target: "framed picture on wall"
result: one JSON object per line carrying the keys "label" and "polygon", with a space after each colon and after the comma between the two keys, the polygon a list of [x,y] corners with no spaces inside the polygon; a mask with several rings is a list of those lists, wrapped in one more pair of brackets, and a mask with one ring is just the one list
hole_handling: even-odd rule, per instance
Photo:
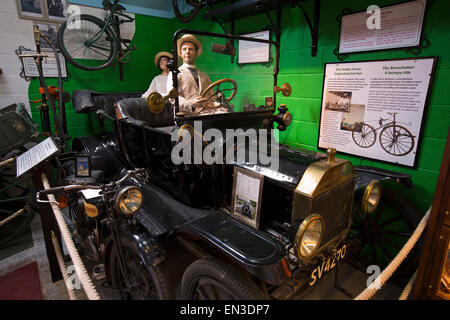
{"label": "framed picture on wall", "polygon": [[53,22],[57,22],[61,23],[67,19],[67,14],[68,0],[16,0],[17,7],[18,13],[19,18],[24,19]]}

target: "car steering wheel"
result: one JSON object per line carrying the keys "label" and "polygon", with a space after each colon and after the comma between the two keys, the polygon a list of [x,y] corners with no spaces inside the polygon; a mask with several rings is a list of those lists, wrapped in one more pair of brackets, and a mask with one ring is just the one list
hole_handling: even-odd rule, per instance
{"label": "car steering wheel", "polygon": [[[232,79],[228,78],[224,78],[216,81],[212,83],[204,90],[203,91],[200,96],[204,98],[209,91],[215,87],[217,87],[215,93],[208,97],[208,100],[215,96],[218,98],[221,93],[222,95],[224,91],[232,90],[231,94],[228,98],[224,98],[229,102],[233,99],[236,94],[237,90],[237,82]],[[219,88],[220,84],[224,83],[228,83],[226,82],[233,84],[233,88],[228,89],[228,88],[220,90]],[[220,105],[216,106],[212,105],[207,105],[204,109],[216,109],[220,107],[222,106]]]}

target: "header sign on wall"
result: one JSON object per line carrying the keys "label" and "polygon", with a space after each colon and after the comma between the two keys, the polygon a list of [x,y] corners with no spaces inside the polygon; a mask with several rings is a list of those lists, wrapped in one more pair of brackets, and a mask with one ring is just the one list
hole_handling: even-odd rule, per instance
{"label": "header sign on wall", "polygon": [[377,50],[407,47],[414,47],[420,45],[422,27],[426,6],[426,0],[418,0],[381,8],[378,17],[373,17],[374,21],[379,20],[379,30],[367,22],[373,18],[367,12],[346,15],[342,17],[342,22],[339,47],[339,53],[345,53]]}
{"label": "header sign on wall", "polygon": [[424,110],[430,88],[436,57],[424,58],[326,64],[322,100],[318,147],[323,148],[332,147],[341,152],[408,166],[415,166],[416,153],[421,130]]}

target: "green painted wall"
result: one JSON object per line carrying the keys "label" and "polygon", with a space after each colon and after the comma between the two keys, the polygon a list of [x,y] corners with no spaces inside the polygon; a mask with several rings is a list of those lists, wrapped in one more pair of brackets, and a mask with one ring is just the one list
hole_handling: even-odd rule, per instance
{"label": "green painted wall", "polygon": [[[293,88],[292,97],[277,96],[278,103],[286,103],[293,116],[293,124],[284,132],[280,133],[280,141],[293,147],[317,150],[317,146],[322,90],[324,63],[339,61],[333,53],[338,44],[340,28],[335,18],[345,7],[361,12],[374,3],[380,6],[393,4],[399,1],[377,0],[352,0],[332,1],[322,0],[321,7],[318,52],[317,57],[311,57],[311,39],[309,29],[303,16],[298,8],[284,8],[282,12],[282,25],[280,71],[278,83],[289,82]],[[446,91],[450,84],[450,23],[447,16],[450,11],[450,1],[437,0],[427,12],[424,25],[424,34],[430,41],[430,46],[422,51],[421,56],[439,56],[428,109],[424,115],[424,125],[416,168],[410,168],[368,160],[352,156],[340,156],[358,165],[370,165],[411,174],[416,187],[413,191],[398,186],[424,213],[431,203],[437,180],[450,121],[450,103]],[[138,48],[129,64],[125,66],[125,81],[120,83],[117,67],[95,72],[84,72],[67,65],[72,77],[65,85],[65,89],[70,92],[77,89],[86,88],[102,91],[130,91],[147,89],[149,82],[158,72],[153,62],[154,53],[163,50],[170,50],[173,32],[179,28],[198,29],[222,33],[221,28],[216,24],[201,20],[202,11],[193,23],[183,25],[175,19],[170,20],[136,15],[136,32],[134,40]],[[75,114],[68,104],[69,134],[73,136],[87,135],[97,130],[95,116]],[[375,60],[397,58],[410,58],[415,56],[403,50],[389,50],[376,52],[352,54],[344,61]],[[268,22],[264,14],[240,20],[236,24],[236,33],[245,33],[257,31],[267,28]],[[229,63],[229,57],[225,56],[223,66],[219,63],[210,75],[213,80],[226,76],[236,66]],[[240,84],[240,90],[254,88],[261,79],[258,69],[249,66],[247,84]],[[30,100],[39,99],[37,80],[32,80],[29,90]],[[313,10],[313,1],[301,2],[312,18]],[[39,123],[39,114],[33,111],[33,116]],[[263,91],[261,97],[271,95]],[[265,76],[264,81],[273,81]]]}

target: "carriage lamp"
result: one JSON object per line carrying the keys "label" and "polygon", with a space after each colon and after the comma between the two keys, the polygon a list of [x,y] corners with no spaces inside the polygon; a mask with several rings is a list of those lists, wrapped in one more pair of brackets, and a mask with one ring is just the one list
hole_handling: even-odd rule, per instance
{"label": "carriage lamp", "polygon": [[304,219],[298,228],[295,237],[294,242],[294,246],[297,252],[297,256],[302,260],[309,260],[318,249],[323,237],[324,233],[325,225],[323,217],[317,214],[312,214]]}
{"label": "carriage lamp", "polygon": [[361,204],[363,212],[367,213],[365,214],[370,214],[374,212],[378,205],[381,195],[381,183],[377,180],[372,180],[367,186],[365,190],[363,195]]}
{"label": "carriage lamp", "polygon": [[143,202],[143,196],[142,192],[139,187],[133,186],[127,186],[120,189],[117,193],[115,198],[114,205],[115,209],[120,213],[125,216],[131,216],[142,206]]}
{"label": "carriage lamp", "polygon": [[285,104],[280,104],[280,107],[278,108],[279,112],[274,118],[274,121],[278,123],[278,125],[277,129],[280,131],[284,131],[290,125],[292,121],[292,117],[291,113],[288,112],[288,109]]}

